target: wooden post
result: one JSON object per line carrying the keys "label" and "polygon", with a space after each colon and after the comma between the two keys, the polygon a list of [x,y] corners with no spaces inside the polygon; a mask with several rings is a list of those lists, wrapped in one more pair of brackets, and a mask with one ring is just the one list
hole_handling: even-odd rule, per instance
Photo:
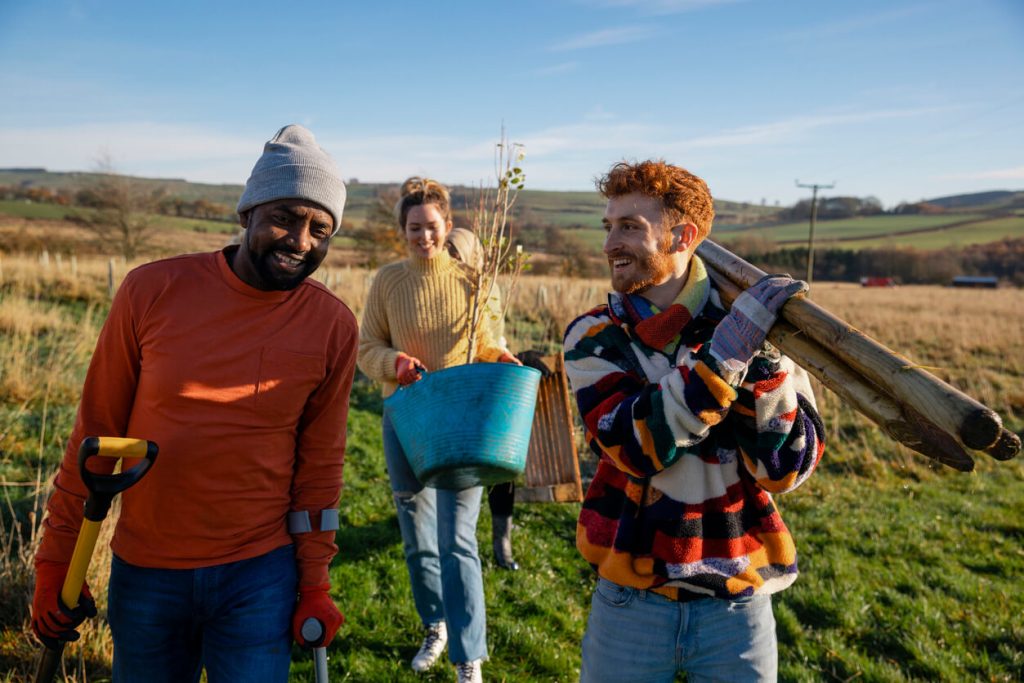
{"label": "wooden post", "polygon": [[108,294],[112,301],[115,292],[114,287],[114,259],[110,258],[108,261]]}
{"label": "wooden post", "polygon": [[[972,471],[975,462],[950,435],[946,434],[915,412],[911,412],[898,404],[888,395],[867,383],[847,364],[835,358],[790,323],[781,320],[774,325],[768,336],[770,342],[809,372],[846,402],[879,426],[886,435],[913,450],[960,471]],[[725,304],[730,305],[741,290],[723,274],[712,266],[708,270]]]}
{"label": "wooden post", "polygon": [[[907,360],[807,299],[799,296],[789,300],[782,310],[780,317],[798,328],[821,346],[901,404],[914,407],[921,413],[929,416],[936,426],[957,438],[970,449],[985,450],[995,445],[1003,433],[1001,419],[995,412]],[[708,239],[697,248],[698,255],[741,289],[745,289],[766,274]]]}
{"label": "wooden post", "polygon": [[806,282],[811,285],[813,278],[814,256],[814,239],[817,211],[817,194],[819,189],[829,189],[835,186],[834,181],[831,185],[813,184],[802,184],[797,180],[796,185],[803,188],[813,188],[810,218],[808,248],[808,252],[806,264]]}

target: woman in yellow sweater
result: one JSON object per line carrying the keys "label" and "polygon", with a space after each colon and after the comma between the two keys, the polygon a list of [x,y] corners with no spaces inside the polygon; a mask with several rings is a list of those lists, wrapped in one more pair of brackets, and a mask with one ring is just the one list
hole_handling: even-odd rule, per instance
{"label": "woman in yellow sweater", "polygon": [[[429,179],[411,178],[404,183],[397,210],[400,227],[408,243],[410,258],[381,268],[374,278],[362,318],[358,366],[368,377],[382,382],[385,397],[399,386],[419,380],[421,370],[437,370],[465,363],[468,350],[468,326],[472,289],[466,266],[451,258],[445,248],[445,240],[452,227],[449,193],[443,185]],[[423,487],[412,472],[387,416],[383,423],[384,450],[417,612],[427,632],[422,646],[411,662],[413,670],[424,672],[438,660],[447,642],[460,682],[481,681],[480,663],[487,656],[484,594],[475,531],[481,500],[482,486],[458,491]],[[477,345],[477,361],[519,362],[511,354],[497,345],[487,325],[483,325]]]}

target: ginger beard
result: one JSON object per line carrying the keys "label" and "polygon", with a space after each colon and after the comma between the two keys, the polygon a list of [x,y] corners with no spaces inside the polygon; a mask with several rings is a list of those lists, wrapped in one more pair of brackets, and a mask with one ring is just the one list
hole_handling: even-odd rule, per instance
{"label": "ginger beard", "polygon": [[[623,294],[639,294],[653,286],[663,282],[673,273],[674,265],[670,252],[673,236],[671,232],[667,231],[659,240],[657,250],[643,254],[638,254],[626,248],[620,248],[608,256],[611,275],[611,283],[614,290]],[[617,268],[614,264],[615,260],[625,258],[630,259],[631,263],[623,268]]]}

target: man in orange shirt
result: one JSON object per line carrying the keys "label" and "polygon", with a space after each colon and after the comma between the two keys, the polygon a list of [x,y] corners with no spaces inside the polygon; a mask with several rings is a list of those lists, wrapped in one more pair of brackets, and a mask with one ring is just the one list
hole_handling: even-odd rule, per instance
{"label": "man in orange shirt", "polygon": [[[305,127],[285,126],[266,144],[237,207],[244,234],[241,243],[218,252],[180,256],[143,265],[129,273],[114,300],[90,364],[76,421],[48,508],[42,541],[36,556],[37,579],[33,607],[33,630],[44,642],[77,639],[76,627],[96,610],[85,586],[80,606],[71,611],[58,599],[81,521],[86,491],[76,468],[77,447],[84,436],[130,436],[158,442],[161,454],[150,474],[122,495],[122,511],[113,537],[108,616],[114,640],[114,680],[197,681],[205,667],[209,681],[286,681],[292,636],[301,645],[327,645],[344,619],[329,596],[328,566],[334,554],[348,406],[357,350],[357,325],[351,310],[326,288],[307,277],[321,264],[341,223],[346,191],[336,166]],[[307,644],[299,629],[312,616],[325,625],[324,638]]]}

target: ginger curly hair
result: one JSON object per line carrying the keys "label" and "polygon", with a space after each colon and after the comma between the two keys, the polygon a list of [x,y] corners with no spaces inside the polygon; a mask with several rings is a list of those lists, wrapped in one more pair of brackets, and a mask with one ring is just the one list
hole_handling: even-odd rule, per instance
{"label": "ginger curly hair", "polygon": [[697,245],[710,234],[715,212],[712,197],[705,181],[683,168],[669,164],[662,160],[647,160],[636,163],[618,162],[607,173],[596,181],[597,189],[605,198],[612,198],[636,192],[662,200],[667,219],[675,223],[684,220],[694,223],[698,230]]}

